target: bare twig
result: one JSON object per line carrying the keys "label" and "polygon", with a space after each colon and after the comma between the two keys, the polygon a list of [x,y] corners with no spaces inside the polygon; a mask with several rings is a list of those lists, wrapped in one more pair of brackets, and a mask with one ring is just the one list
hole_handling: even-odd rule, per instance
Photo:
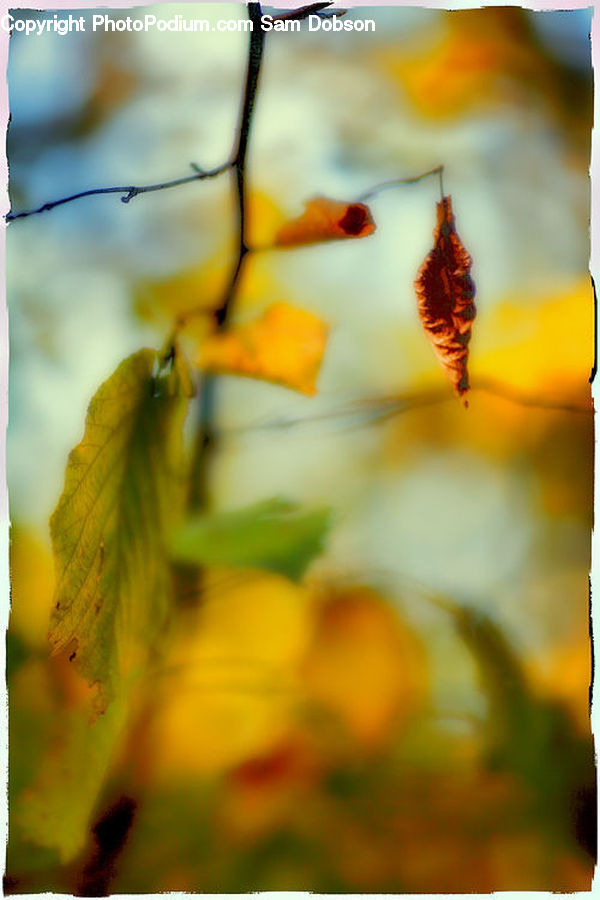
{"label": "bare twig", "polygon": [[[360,203],[377,195],[382,191],[395,187],[414,184],[424,179],[433,175],[438,175],[440,188],[441,197],[444,197],[443,174],[444,166],[440,165],[436,167],[414,176],[397,178],[386,181],[376,185],[359,195],[353,202]],[[259,253],[271,251],[284,252],[298,249],[302,249],[306,246],[302,244],[279,244],[271,242],[265,244],[252,246],[247,248],[247,253]],[[200,308],[197,311],[193,310],[186,314],[186,318],[206,311]]]}
{"label": "bare twig", "polygon": [[[297,21],[302,20],[313,14],[317,14],[327,9],[332,4],[333,0],[325,0],[325,2],[316,2],[285,13],[272,16],[272,21]],[[339,10],[335,13],[339,16],[344,14],[347,10]]]}
{"label": "bare twig", "polygon": [[587,405],[570,402],[559,401],[527,393],[496,380],[487,378],[477,380],[472,386],[472,388],[501,398],[515,404],[535,409],[593,416],[593,407],[591,403]]}
{"label": "bare twig", "polygon": [[137,196],[142,194],[159,191],[215,177],[232,168],[234,161],[228,161],[213,169],[207,170],[202,169],[195,164],[190,164],[195,174],[168,181],[142,186],[131,185],[89,189],[52,201],[47,202],[34,209],[5,215],[6,221],[12,221],[49,211],[61,205],[86,197],[105,194],[121,194],[122,203],[128,203]]}
{"label": "bare twig", "polygon": [[442,177],[444,168],[443,164],[438,166],[418,175],[410,177],[392,179],[381,183],[367,190],[356,198],[357,202],[363,202],[383,191],[397,186],[414,184],[432,175],[439,175],[440,189],[442,197],[444,193]]}
{"label": "bare twig", "polygon": [[[259,2],[249,2],[248,15],[253,27],[250,36],[244,94],[241,105],[238,131],[232,157],[232,165],[237,206],[237,219],[238,249],[229,280],[220,303],[214,314],[218,332],[225,329],[249,249],[247,241],[248,228],[247,217],[246,166],[248,146],[264,48],[264,32],[261,26],[261,7]],[[214,423],[216,382],[214,376],[205,373],[199,388],[199,399],[200,409],[196,445],[194,451],[191,488],[189,503],[191,508],[199,508],[207,504],[208,496],[208,470],[215,443]],[[189,317],[195,315],[198,310],[192,310],[178,323],[182,326]]]}
{"label": "bare twig", "polygon": [[[231,434],[267,430],[286,430],[322,421],[346,420],[349,422],[358,420],[359,425],[381,422],[411,411],[447,402],[456,402],[455,394],[450,387],[437,387],[420,391],[384,397],[367,398],[335,408],[306,416],[294,417],[279,416],[248,425],[228,429],[222,434]],[[593,417],[593,407],[587,405],[551,399],[524,392],[492,379],[479,379],[472,384],[471,390],[493,395],[516,405],[541,411],[558,412]]]}

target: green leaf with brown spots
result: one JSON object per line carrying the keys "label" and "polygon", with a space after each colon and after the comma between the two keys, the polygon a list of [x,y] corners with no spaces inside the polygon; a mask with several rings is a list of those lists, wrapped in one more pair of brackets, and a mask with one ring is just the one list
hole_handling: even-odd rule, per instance
{"label": "green leaf with brown spots", "polygon": [[170,573],[166,550],[166,534],[181,508],[182,486],[181,431],[187,403],[178,369],[171,358],[161,366],[156,352],[144,349],[127,358],[99,389],[89,405],[83,439],[69,455],[64,489],[50,523],[57,578],[57,586],[49,636],[54,652],[65,652],[89,683],[99,685],[98,707],[101,712],[119,691],[143,672],[149,653],[159,640],[168,615],[171,594]]}

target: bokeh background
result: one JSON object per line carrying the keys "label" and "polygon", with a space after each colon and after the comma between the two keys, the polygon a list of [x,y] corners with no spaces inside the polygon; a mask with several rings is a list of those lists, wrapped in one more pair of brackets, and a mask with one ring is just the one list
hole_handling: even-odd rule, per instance
{"label": "bokeh background", "polygon": [[[332,327],[316,398],[261,383],[224,376],[217,395],[220,442],[210,491],[215,508],[232,508],[276,495],[333,507],[335,527],[301,587],[265,573],[212,579],[201,607],[182,612],[163,672],[148,686],[154,711],[148,727],[119,746],[94,816],[124,792],[134,799],[136,816],[107,886],[114,892],[293,890],[344,892],[436,892],[589,889],[595,849],[595,779],[589,720],[590,647],[588,625],[593,439],[589,381],[593,363],[593,300],[588,272],[592,101],[589,11],[537,12],[501,7],[459,11],[368,7],[347,14],[377,21],[375,34],[269,34],[249,154],[252,241],[267,244],[277,226],[317,193],[349,200],[378,182],[444,165],[459,232],[473,258],[478,310],[471,346],[469,410],[454,399],[417,319],[413,281],[431,245],[438,186],[434,178],[383,193],[370,203],[378,231],[364,240],[252,256],[235,307],[240,321],[281,299],[312,311]],[[187,307],[216,304],[234,247],[230,185],[227,177],[121,202],[115,197],[93,197],[8,226],[7,267],[11,363],[8,461],[11,528],[12,609],[8,641],[11,765],[9,891],[72,890],[93,848],[65,866],[53,851],[29,844],[19,825],[19,811],[51,748],[58,708],[76,702],[83,688],[49,658],[46,635],[53,583],[47,521],[60,493],[68,450],[80,439],[88,399],[124,356],[143,345],[161,347],[174,316]],[[11,37],[8,76],[12,117],[7,139],[13,210],[91,187],[160,181],[186,174],[191,161],[210,168],[227,158],[235,130],[246,56],[244,34],[97,33]],[[216,19],[243,17],[242,5],[164,4],[134,12]],[[202,339],[201,323],[187,330],[190,350]]]}

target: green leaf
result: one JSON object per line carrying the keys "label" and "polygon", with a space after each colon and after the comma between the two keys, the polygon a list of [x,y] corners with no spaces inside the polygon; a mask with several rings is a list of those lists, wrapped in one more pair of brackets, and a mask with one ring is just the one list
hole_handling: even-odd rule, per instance
{"label": "green leaf", "polygon": [[31,787],[18,800],[17,818],[24,839],[58,851],[64,863],[74,857],[86,843],[91,816],[129,717],[132,689],[144,672],[149,655],[161,639],[169,609],[171,587],[166,535],[181,507],[182,487],[181,431],[187,403],[173,351],[167,362],[151,350],[142,350],[123,361],[111,377],[99,389],[89,405],[83,440],[69,455],[64,489],[50,523],[57,578],[57,586],[49,636],[55,652],[66,651],[82,675],[91,683],[99,686],[99,696],[75,709],[57,708],[54,734],[42,759],[42,766]]}
{"label": "green leaf", "polygon": [[301,512],[296,505],[280,498],[273,498],[239,510],[198,516],[184,523],[175,533],[171,542],[173,558],[180,562],[202,565],[212,564],[265,569],[282,574],[293,580],[299,580],[313,558],[321,553],[330,522],[330,510],[324,507]]}
{"label": "green leaf", "polygon": [[498,624],[483,612],[465,607],[451,609],[459,633],[472,654],[478,668],[481,684],[489,703],[487,736],[488,740],[487,762],[493,767],[509,770],[522,779],[530,790],[530,800],[536,807],[545,827],[558,832],[569,829],[573,820],[573,810],[581,797],[590,792],[595,796],[594,750],[591,735],[580,735],[566,709],[558,702],[539,696],[530,686],[522,663]]}
{"label": "green leaf", "polygon": [[24,792],[16,803],[15,818],[23,837],[39,846],[58,851],[62,862],[66,863],[77,855],[87,843],[90,820],[128,715],[128,705],[125,697],[118,697],[102,715],[93,717],[90,707],[59,713],[60,732],[56,737],[56,742],[44,756],[41,770],[32,788]]}
{"label": "green leaf", "polygon": [[170,601],[170,577],[165,536],[181,504],[181,431],[187,402],[180,394],[176,367],[162,374],[156,352],[142,349],[122,362],[112,376],[100,388],[89,405],[83,440],[69,455],[64,489],[50,523],[57,578],[57,586],[49,636],[55,652],[67,651],[82,675],[91,683],[99,686],[99,708],[101,712],[123,686],[142,673],[149,652],[159,639],[166,620]]}

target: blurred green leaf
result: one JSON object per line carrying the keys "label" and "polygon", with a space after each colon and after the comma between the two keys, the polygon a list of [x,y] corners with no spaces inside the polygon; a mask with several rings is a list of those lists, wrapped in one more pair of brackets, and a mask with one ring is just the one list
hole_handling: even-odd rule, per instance
{"label": "blurred green leaf", "polygon": [[589,803],[595,804],[595,777],[594,750],[591,735],[581,735],[564,707],[557,702],[540,697],[530,688],[522,663],[498,624],[481,612],[464,607],[451,609],[459,632],[472,654],[478,667],[482,687],[489,701],[488,750],[488,765],[510,771],[517,775],[530,790],[533,808],[543,821],[545,828],[576,840],[588,853],[591,838],[586,817],[590,816]]}
{"label": "blurred green leaf", "polygon": [[45,755],[40,773],[32,788],[26,791],[17,799],[15,814],[23,837],[39,846],[57,850],[63,863],[72,859],[86,844],[90,819],[112,759],[115,747],[126,723],[128,705],[125,697],[118,697],[103,714],[92,719],[90,708],[71,711],[60,718],[60,732],[55,743]]}
{"label": "blurred green leaf", "polygon": [[282,574],[293,580],[299,580],[314,557],[322,553],[325,537],[330,525],[330,510],[324,507],[301,512],[295,504],[280,498],[273,498],[238,510],[198,516],[185,523],[175,532],[171,544],[173,556],[177,561],[201,565],[214,564],[264,569]]}
{"label": "blurred green leaf", "polygon": [[478,668],[481,685],[488,699],[491,717],[493,745],[505,744],[507,740],[520,741],[529,730],[532,708],[536,706],[530,694],[521,663],[500,627],[491,618],[480,611],[463,606],[452,609],[458,632],[473,656]]}
{"label": "blurred green leaf", "polygon": [[91,683],[100,685],[100,709],[104,709],[126,680],[142,671],[149,651],[160,637],[166,619],[170,594],[170,574],[165,545],[165,533],[181,505],[181,428],[187,402],[176,389],[177,370],[169,371],[168,391],[157,384],[157,354],[143,349],[125,360],[100,388],[90,403],[83,440],[71,453],[67,465],[64,490],[50,522],[57,575],[57,586],[49,636],[56,652],[66,650],[75,661],[79,671]]}
{"label": "blurred green leaf", "polygon": [[19,797],[17,817],[25,839],[58,851],[63,862],[73,858],[86,842],[90,820],[119,739],[128,719],[130,690],[144,670],[149,654],[162,635],[170,601],[170,572],[165,535],[179,509],[182,496],[181,467],[181,431],[186,404],[176,366],[162,372],[155,352],[143,349],[122,362],[112,376],[100,388],[89,405],[83,441],[69,455],[63,492],[50,523],[57,574],[57,586],[49,636],[56,652],[65,650],[89,683],[100,685],[100,695],[70,710],[59,710],[55,729],[32,787]]}
{"label": "blurred green leaf", "polygon": [[30,650],[22,639],[14,630],[9,628],[6,633],[6,677],[8,682],[10,682],[11,677],[30,656]]}

